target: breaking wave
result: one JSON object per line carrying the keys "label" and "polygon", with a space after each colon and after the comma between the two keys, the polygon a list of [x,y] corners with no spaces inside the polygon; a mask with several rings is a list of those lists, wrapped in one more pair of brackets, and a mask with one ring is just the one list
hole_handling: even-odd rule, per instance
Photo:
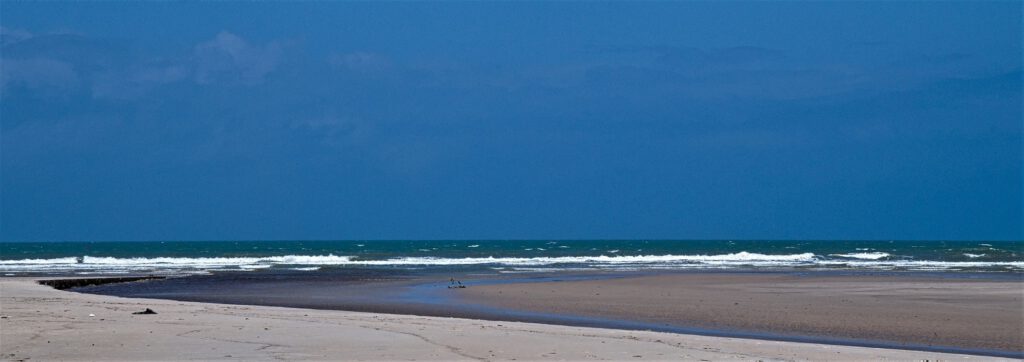
{"label": "breaking wave", "polygon": [[830,254],[830,256],[834,256],[838,257],[855,259],[874,260],[885,258],[890,256],[890,254],[882,252],[867,252],[865,253],[860,253],[838,254]]}
{"label": "breaking wave", "polygon": [[95,273],[156,272],[201,272],[223,270],[256,270],[281,266],[286,269],[311,271],[326,266],[377,266],[412,267],[485,265],[507,267],[515,269],[644,269],[715,269],[741,267],[806,267],[872,269],[949,270],[971,268],[1000,268],[1004,270],[1024,270],[1024,262],[1018,261],[1007,262],[895,260],[887,253],[878,252],[831,254],[825,257],[810,253],[788,254],[766,254],[739,252],[727,254],[705,255],[624,255],[525,257],[470,257],[456,258],[434,257],[397,257],[385,259],[363,259],[353,256],[321,255],[287,255],[281,256],[188,258],[180,257],[126,258],[92,256],[40,259],[0,260],[0,272],[62,272]]}

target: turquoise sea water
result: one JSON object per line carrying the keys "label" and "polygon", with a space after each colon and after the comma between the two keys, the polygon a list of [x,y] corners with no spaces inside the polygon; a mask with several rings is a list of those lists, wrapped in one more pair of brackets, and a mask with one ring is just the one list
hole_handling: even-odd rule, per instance
{"label": "turquoise sea water", "polygon": [[434,240],[430,241],[233,241],[99,242],[0,242],[0,275],[51,274],[201,273],[228,270],[292,270],[314,272],[318,270],[345,268],[375,268],[421,270],[463,269],[509,273],[566,270],[723,269],[810,269],[979,271],[1024,272],[1024,241],[794,241],[608,240],[521,240],[455,241]]}

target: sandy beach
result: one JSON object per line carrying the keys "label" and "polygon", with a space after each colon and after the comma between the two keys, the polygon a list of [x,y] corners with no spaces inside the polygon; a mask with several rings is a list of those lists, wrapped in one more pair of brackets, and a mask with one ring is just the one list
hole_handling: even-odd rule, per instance
{"label": "sandy beach", "polygon": [[75,289],[79,292],[123,297],[168,299],[181,301],[319,309],[548,324],[774,340],[1018,357],[1024,352],[1024,281],[1017,274],[993,273],[768,272],[745,272],[741,271],[574,273],[484,275],[462,280],[470,287],[449,289],[449,274],[376,275],[370,271],[363,274],[338,271],[310,273],[281,272],[243,273],[221,273],[136,283],[106,284]]}
{"label": "sandy beach", "polygon": [[458,291],[465,298],[480,303],[519,310],[609,318],[724,330],[761,331],[774,334],[812,336],[922,345],[1017,351],[1024,351],[1024,284],[1020,278],[989,278],[942,275],[842,275],[822,273],[669,273],[659,275],[605,279],[483,285]]}
{"label": "sandy beach", "polygon": [[[4,360],[421,360],[820,360],[828,359],[859,360],[893,359],[898,360],[995,360],[988,357],[901,350],[742,339],[478,320],[256,306],[245,306],[113,297],[61,291],[37,284],[30,278],[1,278],[0,283],[0,357]],[[133,315],[149,307],[159,313],[154,315]]]}

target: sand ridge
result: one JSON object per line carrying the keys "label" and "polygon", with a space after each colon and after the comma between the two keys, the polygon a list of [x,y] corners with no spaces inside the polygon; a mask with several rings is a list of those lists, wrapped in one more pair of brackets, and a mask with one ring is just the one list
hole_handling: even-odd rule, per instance
{"label": "sand ridge", "polygon": [[898,275],[843,275],[812,273],[667,273],[651,276],[530,283],[510,283],[475,286],[459,292],[466,300],[520,310],[610,318],[704,328],[883,341],[914,344],[1014,351],[1024,349],[1024,281],[1011,279],[1000,280]]}

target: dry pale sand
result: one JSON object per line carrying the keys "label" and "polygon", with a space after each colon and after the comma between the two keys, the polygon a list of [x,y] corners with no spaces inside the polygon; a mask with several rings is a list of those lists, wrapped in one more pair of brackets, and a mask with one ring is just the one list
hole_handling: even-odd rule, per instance
{"label": "dry pale sand", "polygon": [[463,296],[480,303],[530,311],[604,317],[705,328],[886,341],[901,343],[1010,351],[1024,351],[1024,281],[1008,278],[1003,280],[895,275],[861,275],[757,273],[682,273],[610,279],[483,285],[458,291]]}
{"label": "dry pale sand", "polygon": [[[54,290],[25,278],[0,278],[0,357],[5,360],[285,360],[583,360],[598,359],[621,360],[873,360],[886,359],[909,360],[991,360],[995,358],[939,353],[754,340],[520,323],[272,307],[244,306],[111,297]],[[146,308],[157,310],[157,315],[131,315]]]}

